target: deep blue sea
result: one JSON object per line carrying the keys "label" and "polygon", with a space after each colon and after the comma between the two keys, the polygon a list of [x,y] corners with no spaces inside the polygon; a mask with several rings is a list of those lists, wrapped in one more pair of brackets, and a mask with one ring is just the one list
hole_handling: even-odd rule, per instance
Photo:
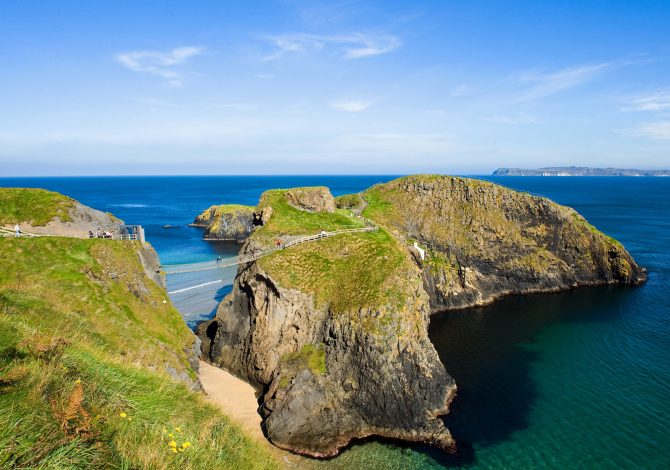
{"label": "deep blue sea", "polygon": [[[444,364],[460,388],[446,422],[459,444],[459,454],[451,457],[424,447],[372,441],[354,444],[339,457],[316,466],[347,468],[569,468],[670,468],[670,178],[504,177],[481,177],[510,187],[546,196],[560,203],[574,207],[598,228],[621,241],[640,264],[649,269],[649,281],[642,287],[583,288],[561,294],[509,297],[488,307],[434,315],[429,333]],[[360,190],[393,177],[384,176],[216,177],[0,178],[0,186],[40,187],[59,191],[100,210],[111,212],[129,223],[141,223],[164,264],[199,261],[235,254],[239,245],[202,242],[200,230],[186,226],[198,213],[213,204],[228,203],[255,204],[264,189],[310,185],[327,185],[335,195]],[[212,314],[217,300],[229,290],[222,282],[191,291],[184,298],[175,293],[172,298],[191,324]]]}

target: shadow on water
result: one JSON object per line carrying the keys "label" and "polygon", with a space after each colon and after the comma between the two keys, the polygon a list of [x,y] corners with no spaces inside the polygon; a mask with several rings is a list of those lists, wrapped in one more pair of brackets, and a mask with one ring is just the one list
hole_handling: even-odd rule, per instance
{"label": "shadow on water", "polygon": [[578,289],[556,294],[509,296],[489,306],[439,313],[432,317],[429,331],[429,335],[446,369],[458,384],[458,393],[444,421],[458,443],[458,454],[452,457],[431,449],[413,447],[418,451],[429,454],[437,463],[446,466],[469,466],[477,461],[476,449],[497,444],[510,438],[512,434],[528,427],[530,414],[539,393],[531,373],[532,364],[539,359],[539,353],[533,347],[540,332],[548,326],[563,323],[610,321],[621,314],[620,306],[628,296],[635,295],[635,288],[615,287],[595,287]]}

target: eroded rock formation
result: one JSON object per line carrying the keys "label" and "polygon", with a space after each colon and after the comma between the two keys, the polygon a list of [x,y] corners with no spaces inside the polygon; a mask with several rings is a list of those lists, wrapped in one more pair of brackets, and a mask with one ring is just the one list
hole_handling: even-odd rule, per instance
{"label": "eroded rock formation", "polygon": [[[346,234],[276,252],[270,256],[240,267],[231,293],[222,302],[214,319],[198,326],[204,358],[252,383],[259,393],[267,438],[279,447],[314,456],[332,456],[352,439],[374,435],[423,442],[451,451],[456,444],[438,416],[446,414],[457,387],[444,368],[426,334],[430,314],[439,310],[483,304],[505,294],[554,291],[581,285],[616,283],[636,284],[645,280],[645,273],[619,243],[596,230],[576,212],[547,200],[477,180],[436,176],[412,176],[376,186],[363,193],[362,216],[378,224],[377,232]],[[355,213],[350,216],[329,212],[329,194],[305,199],[303,190],[271,191],[262,196],[259,207],[267,216],[262,228],[252,233],[242,252],[258,250],[275,236],[295,235],[296,226],[311,227],[304,234],[364,223]]]}

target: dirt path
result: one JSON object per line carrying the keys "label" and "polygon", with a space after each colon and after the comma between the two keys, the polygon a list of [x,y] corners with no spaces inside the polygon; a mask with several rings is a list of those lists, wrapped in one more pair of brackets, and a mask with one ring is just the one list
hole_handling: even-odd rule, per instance
{"label": "dirt path", "polygon": [[224,414],[237,424],[250,436],[262,444],[287,468],[297,469],[309,467],[309,460],[274,447],[267,441],[261,429],[261,418],[257,411],[258,405],[253,387],[247,383],[227,372],[200,360],[200,368],[199,373],[200,379],[209,400],[220,408]]}

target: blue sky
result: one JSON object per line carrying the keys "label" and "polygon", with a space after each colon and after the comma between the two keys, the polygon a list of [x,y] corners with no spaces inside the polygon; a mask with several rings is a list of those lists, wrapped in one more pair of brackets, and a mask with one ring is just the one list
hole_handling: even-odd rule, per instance
{"label": "blue sky", "polygon": [[653,168],[670,167],[670,2],[666,1],[362,1],[199,1],[179,2],[2,0],[0,10],[0,175],[175,174],[317,174],[441,172],[458,174],[487,173],[501,166],[581,165]]}

